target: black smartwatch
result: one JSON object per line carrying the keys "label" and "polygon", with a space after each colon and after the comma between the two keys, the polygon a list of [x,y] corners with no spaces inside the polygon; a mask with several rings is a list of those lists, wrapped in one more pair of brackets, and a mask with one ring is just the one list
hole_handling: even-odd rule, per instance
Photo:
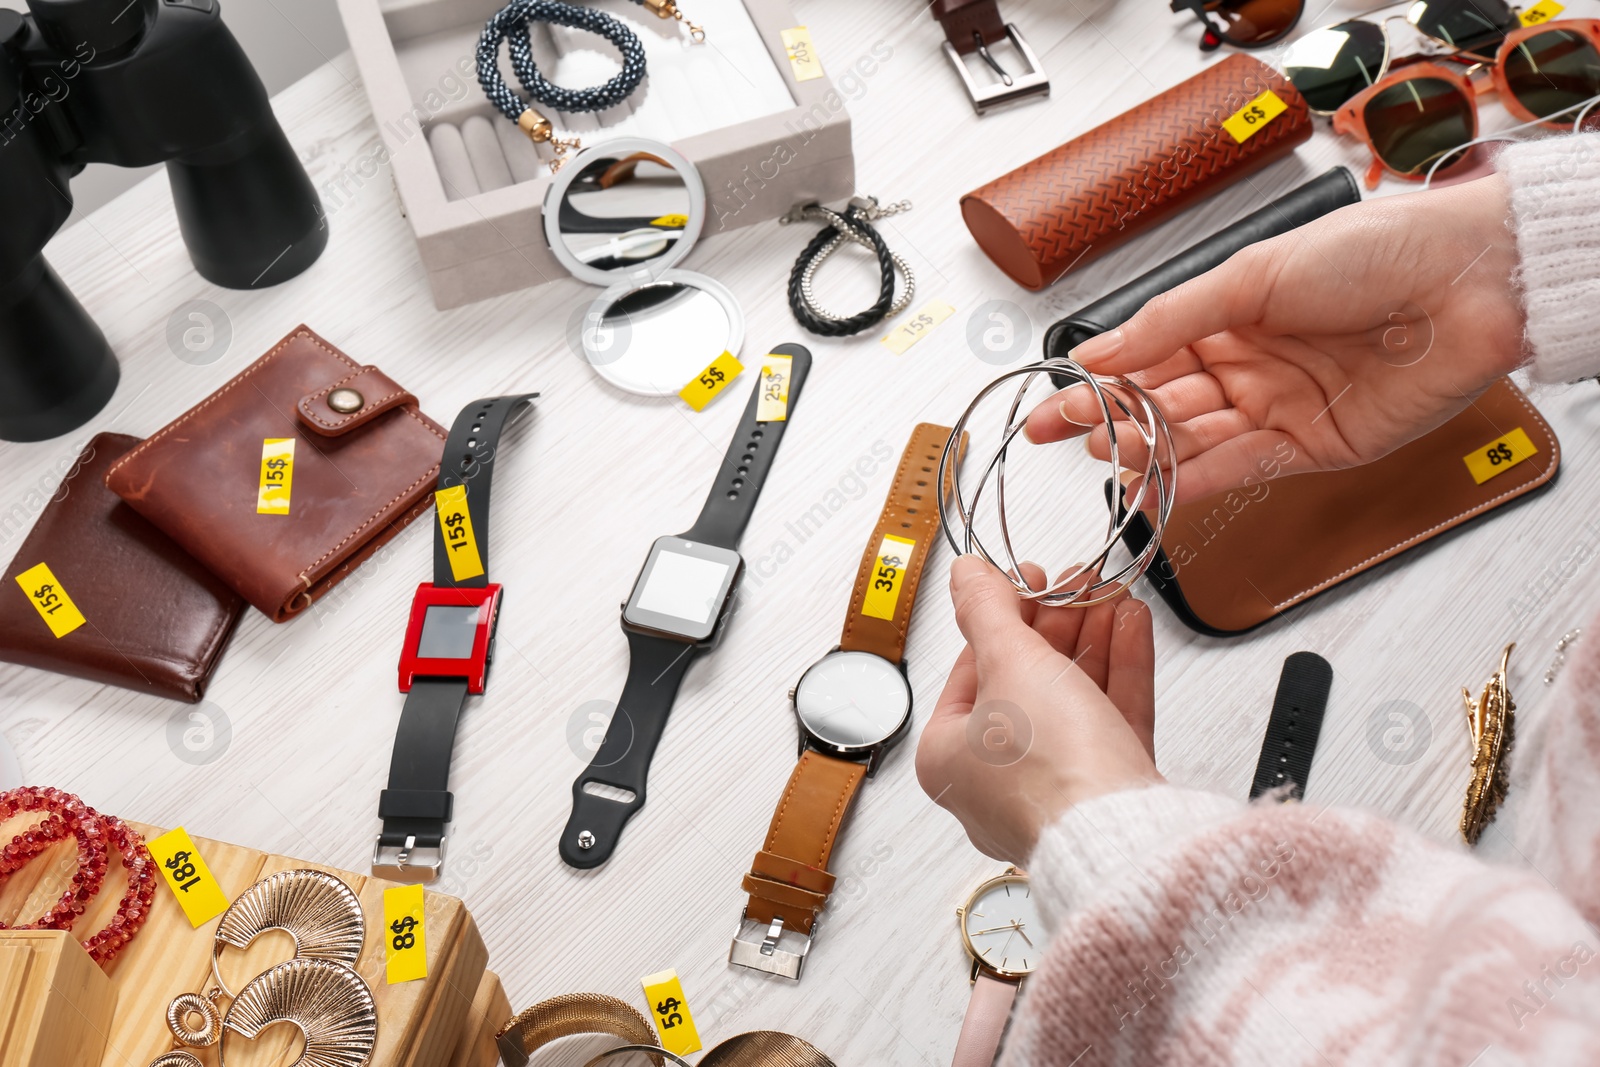
{"label": "black smartwatch", "polygon": [[399,690],[406,695],[396,735],[387,788],[380,793],[379,814],[383,826],[373,847],[373,876],[401,882],[431,882],[438,879],[445,857],[446,827],[452,816],[452,795],[448,789],[448,774],[457,723],[467,695],[484,693],[499,614],[501,586],[488,581],[488,547],[490,491],[501,433],[539,394],[526,394],[477,400],[459,413],[446,441],[437,484],[433,582],[422,582],[415,592],[399,666]]}
{"label": "black smartwatch", "polygon": [[[610,858],[625,824],[645,803],[647,773],[687,668],[697,655],[716,646],[722,635],[744,566],[736,548],[754,508],[811,365],[810,352],[798,344],[784,344],[771,349],[699,518],[687,532],[656,539],[622,609],[622,627],[629,645],[630,666],[623,692],[597,752],[573,785],[573,810],[559,841],[559,855],[570,867],[595,868]],[[764,370],[773,357],[786,361],[787,379],[776,383]]]}

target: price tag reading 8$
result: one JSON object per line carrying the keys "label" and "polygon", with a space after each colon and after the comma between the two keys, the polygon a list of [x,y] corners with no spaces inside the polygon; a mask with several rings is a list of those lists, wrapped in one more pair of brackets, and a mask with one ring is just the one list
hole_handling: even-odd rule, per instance
{"label": "price tag reading 8$", "polygon": [[862,614],[893,622],[899,597],[904,582],[904,576],[916,547],[916,541],[892,535],[885,535],[880,545],[863,601]]}
{"label": "price tag reading 8$", "polygon": [[386,976],[387,984],[395,984],[427,977],[427,967],[424,918],[425,900],[423,887],[418,883],[391,887],[384,891],[383,899]]}
{"label": "price tag reading 8$", "polygon": [[1463,460],[1476,484],[1482,484],[1537,454],[1538,449],[1522,428],[1519,427],[1464,456]]}
{"label": "price tag reading 8$", "polygon": [[641,979],[650,1014],[660,1039],[661,1047],[674,1054],[680,1056],[700,1050],[702,1045],[679,978],[675,971],[669,969]]}
{"label": "price tag reading 8$", "polygon": [[1287,104],[1271,90],[1267,90],[1224,121],[1222,126],[1237,142],[1243,143],[1288,109]]}
{"label": "price tag reading 8$", "polygon": [[229,902],[186,830],[181,826],[147,842],[147,847],[163,877],[193,927],[198,927],[219,915],[228,908]]}

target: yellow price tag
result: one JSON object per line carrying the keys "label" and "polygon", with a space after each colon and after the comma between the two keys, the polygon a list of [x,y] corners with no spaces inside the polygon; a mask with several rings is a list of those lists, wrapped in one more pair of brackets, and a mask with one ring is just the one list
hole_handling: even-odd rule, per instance
{"label": "yellow price tag", "polygon": [[743,369],[743,364],[729,352],[725,351],[706,368],[680,390],[679,396],[695,411],[701,411],[724,390],[727,386]]}
{"label": "yellow price tag", "polygon": [[46,563],[42,562],[15,576],[16,581],[53,634],[58,639],[65,636],[84,624],[86,620],[63,588]]}
{"label": "yellow price tag", "polygon": [[257,514],[289,515],[290,507],[295,439],[263,439]]}
{"label": "yellow price tag", "polygon": [[1519,13],[1518,17],[1520,24],[1524,27],[1534,26],[1552,20],[1561,14],[1565,10],[1565,6],[1552,0],[1540,0],[1540,2]]}
{"label": "yellow price tag", "polygon": [[938,325],[954,314],[955,309],[946,302],[937,300],[924,306],[910,318],[881,339],[882,343],[897,355],[902,354]]}
{"label": "yellow price tag", "polygon": [[782,30],[781,36],[796,82],[802,82],[823,77],[824,73],[815,46],[811,39],[808,28],[803,25]]}
{"label": "yellow price tag", "polygon": [[485,571],[477,545],[467,500],[466,486],[462,484],[439,490],[435,493],[437,517],[446,546],[453,579],[459,581],[483,575]]}
{"label": "yellow price tag", "polygon": [[197,927],[226,911],[229,902],[186,830],[181,826],[147,842],[147,847],[162,875],[193,927]]}
{"label": "yellow price tag", "polygon": [[395,984],[425,978],[427,973],[424,915],[424,891],[420,883],[387,888],[383,895],[384,929],[387,984]]}
{"label": "yellow price tag", "polygon": [[701,1050],[702,1045],[676,971],[670,969],[642,978],[642,983],[652,1019],[659,1035],[661,1047],[674,1054],[681,1056]]}
{"label": "yellow price tag", "polygon": [[769,353],[762,361],[760,375],[760,389],[756,418],[758,422],[786,421],[789,391],[792,369],[792,357]]}
{"label": "yellow price tag", "polygon": [[1222,126],[1238,143],[1243,143],[1287,109],[1287,104],[1271,90],[1267,90],[1224,121]]}
{"label": "yellow price tag", "polygon": [[1522,428],[1518,427],[1512,431],[1463,457],[1466,466],[1477,484],[1482,484],[1538,453],[1538,449]]}
{"label": "yellow price tag", "polygon": [[680,229],[688,225],[688,216],[683,214],[669,214],[655,218],[650,221],[651,226],[670,229]]}
{"label": "yellow price tag", "polygon": [[892,535],[885,535],[879,547],[873,570],[863,601],[862,614],[889,621],[894,620],[900,591],[904,584],[904,576],[916,547],[916,541]]}

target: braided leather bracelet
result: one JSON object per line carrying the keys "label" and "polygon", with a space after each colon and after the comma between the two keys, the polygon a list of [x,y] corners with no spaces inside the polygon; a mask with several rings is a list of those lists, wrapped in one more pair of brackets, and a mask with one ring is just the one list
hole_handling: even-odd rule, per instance
{"label": "braided leather bracelet", "polygon": [[[904,309],[909,303],[915,290],[915,281],[908,264],[899,256],[891,251],[869,220],[888,216],[909,209],[907,200],[880,209],[875,198],[853,198],[843,215],[815,204],[805,205],[781,219],[784,223],[806,219],[825,219],[829,222],[802,251],[791,270],[788,293],[791,310],[798,322],[809,331],[824,336],[848,336],[865,330]],[[846,241],[863,245],[873,250],[877,257],[881,275],[879,296],[871,307],[853,316],[837,316],[820,307],[812,291],[812,280],[821,262]],[[894,274],[898,269],[905,283],[898,300],[894,296]]]}

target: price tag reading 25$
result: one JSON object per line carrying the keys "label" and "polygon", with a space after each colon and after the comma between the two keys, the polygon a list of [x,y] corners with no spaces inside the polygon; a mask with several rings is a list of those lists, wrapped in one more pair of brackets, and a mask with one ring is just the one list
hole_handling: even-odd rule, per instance
{"label": "price tag reading 25$", "polygon": [[892,622],[895,617],[899,594],[904,584],[904,576],[916,547],[916,541],[892,535],[885,535],[880,544],[863,601],[862,614]]}
{"label": "price tag reading 25$", "polygon": [[385,889],[383,897],[383,914],[387,984],[395,984],[427,977],[427,966],[424,918],[425,900],[423,887],[418,883]]}
{"label": "price tag reading 25$", "polygon": [[228,908],[229,902],[186,830],[181,826],[147,842],[147,847],[163,877],[193,927],[198,927],[219,915]]}
{"label": "price tag reading 25$", "polygon": [[477,545],[467,499],[467,490],[464,484],[436,491],[435,498],[439,524],[446,546],[453,579],[458,582],[482,575],[485,571]]}

